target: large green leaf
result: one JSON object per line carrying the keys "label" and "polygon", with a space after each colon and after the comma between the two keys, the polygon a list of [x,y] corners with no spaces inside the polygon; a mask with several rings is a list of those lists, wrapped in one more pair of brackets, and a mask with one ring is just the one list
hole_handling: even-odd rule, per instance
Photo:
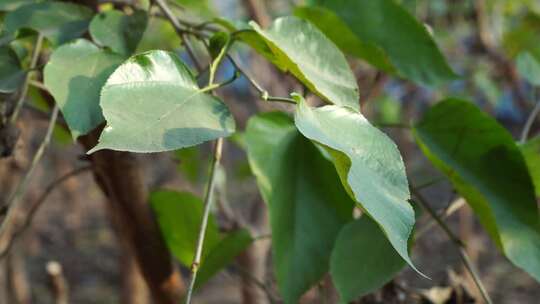
{"label": "large green leaf", "polygon": [[359,95],[356,81],[343,54],[327,37],[314,26],[307,21],[294,17],[277,18],[268,29],[263,30],[255,23],[251,22],[250,24],[257,34],[249,31],[244,31],[238,36],[282,70],[292,73],[312,91],[330,103],[348,106],[355,109],[359,109]]}
{"label": "large green leaf", "polygon": [[205,93],[198,87],[195,79],[185,64],[174,54],[163,51],[151,51],[132,57],[118,68],[110,77],[102,90],[100,102],[107,124],[99,140],[99,144],[88,153],[103,149],[139,152],[158,152],[178,149],[199,144],[203,142],[232,134],[235,128],[234,120],[226,106],[217,98]]}
{"label": "large green leaf", "polygon": [[0,93],[10,93],[16,91],[24,81],[26,73],[21,67],[19,59],[14,51],[8,46],[2,46],[0,49]]}
{"label": "large green leaf", "polygon": [[228,234],[208,252],[204,262],[201,266],[198,273],[197,279],[195,283],[195,288],[199,288],[213,276],[228,265],[253,242],[253,239],[247,230],[241,229],[242,230],[235,231]]}
{"label": "large green leaf", "polygon": [[90,24],[90,33],[94,41],[100,45],[108,47],[119,54],[130,55],[135,51],[145,31],[148,21],[148,17],[146,12],[141,10],[134,11],[130,16],[116,10],[111,10],[99,14],[94,17]]}
{"label": "large green leaf", "polygon": [[396,252],[376,223],[367,216],[364,216],[359,219],[352,222],[345,226],[341,231],[336,241],[335,247],[332,253],[330,270],[333,281],[341,297],[341,302],[348,303],[362,296],[378,289],[389,281],[405,266],[405,262]]}
{"label": "large green leaf", "polygon": [[490,235],[508,258],[516,265],[540,281],[540,220],[533,185],[523,157],[510,134],[493,119],[469,102],[455,99],[449,99],[439,103],[429,110],[414,129],[416,139],[425,154],[439,169],[449,176],[456,189],[469,203]]}
{"label": "large green leaf", "polygon": [[109,51],[102,50],[87,40],[83,39],[78,39],[72,42],[62,45],[53,52],[44,70],[44,82],[58,104],[74,138],[88,133],[104,121],[101,110],[99,106],[100,92],[107,79],[122,62],[124,58]]}
{"label": "large green leaf", "polygon": [[[162,233],[167,244],[174,255],[183,265],[189,267],[192,263],[195,251],[197,239],[203,214],[203,203],[199,198],[190,193],[161,190],[152,192],[150,196],[150,203],[155,214]],[[210,215],[207,228],[203,250],[203,257],[206,257],[213,247],[217,245],[220,239],[218,230],[215,219],[212,215]]]}
{"label": "large green leaf", "polygon": [[405,168],[400,154],[395,144],[382,132],[373,126],[359,113],[348,108],[334,105],[317,108],[310,108],[302,98],[298,96],[299,102],[296,112],[295,121],[298,130],[306,137],[328,148],[341,179],[350,194],[361,206],[379,225],[396,251],[413,267],[407,251],[407,243],[415,221],[414,212],[408,201],[410,197]]}
{"label": "large green leaf", "polygon": [[521,145],[520,144],[520,149],[524,157],[535,188],[536,196],[540,198],[540,136],[538,136]]}
{"label": "large green leaf", "polygon": [[332,11],[319,6],[309,6],[296,8],[294,12],[296,16],[308,20],[315,25],[344,52],[353,56],[364,59],[375,67],[387,72],[393,73],[395,70],[384,50],[371,43],[366,43],[360,40],[356,35],[344,22],[343,20]]}
{"label": "large green leaf", "polygon": [[[455,79],[456,75],[448,65],[444,57],[424,25],[420,23],[401,6],[393,0],[380,0],[376,1],[368,0],[349,1],[345,0],[318,0],[317,3],[338,15],[362,43],[378,47],[384,51],[401,76],[422,84],[435,85]],[[328,20],[324,19],[309,18],[322,29],[331,29],[328,34],[331,38],[336,36],[331,25],[321,23]],[[373,57],[366,58],[368,62],[375,61]]]}
{"label": "large green leaf", "polygon": [[4,21],[4,30],[8,32],[13,33],[20,29],[25,28],[32,29],[41,33],[51,41],[55,46],[81,36],[85,32],[92,17],[92,11],[88,8],[83,6],[70,3],[56,2],[43,2],[41,3],[35,3],[22,6],[7,14]]}
{"label": "large green leaf", "polygon": [[519,73],[523,77],[534,86],[540,86],[540,61],[527,52],[524,52],[519,54],[516,60],[516,65]]}
{"label": "large green leaf", "polygon": [[262,195],[269,208],[272,233],[274,269],[279,287],[285,303],[297,303],[299,297],[321,278],[328,270],[331,251],[340,228],[352,218],[352,209],[353,203],[344,190],[332,165],[311,142],[302,137],[295,128],[291,119],[284,114],[275,112],[257,115],[249,120],[245,136],[248,149],[248,159]]}

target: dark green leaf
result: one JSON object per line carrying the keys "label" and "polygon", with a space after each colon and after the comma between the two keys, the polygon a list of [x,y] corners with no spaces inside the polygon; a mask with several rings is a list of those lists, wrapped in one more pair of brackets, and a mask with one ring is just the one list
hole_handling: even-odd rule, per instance
{"label": "dark green leaf", "polygon": [[540,198],[540,136],[538,136],[521,145],[520,144],[520,149],[524,157],[535,188],[536,196]]}
{"label": "dark green leaf", "polygon": [[44,83],[55,99],[58,104],[74,138],[86,134],[104,121],[99,102],[101,90],[107,79],[120,64],[123,60],[122,56],[100,49],[86,39],[79,39],[61,46],[53,52],[44,70]]}
{"label": "dark green leaf", "polygon": [[400,154],[395,144],[382,132],[373,126],[359,113],[348,108],[334,105],[320,108],[310,108],[300,96],[296,112],[295,119],[296,126],[301,133],[308,138],[327,147],[333,160],[342,182],[350,194],[360,205],[380,226],[396,251],[413,267],[407,251],[407,243],[415,221],[414,212],[408,201],[410,197],[405,168]]}
{"label": "dark green leaf", "polygon": [[248,158],[262,195],[269,208],[272,233],[274,269],[280,291],[286,303],[297,303],[299,297],[328,272],[331,251],[340,228],[352,218],[352,209],[353,203],[341,186],[337,175],[331,163],[321,155],[320,151],[309,141],[300,135],[289,117],[282,113],[265,113],[254,117],[249,120],[245,136],[248,149]]}
{"label": "dark green leaf", "polygon": [[41,2],[22,6],[6,15],[4,22],[4,30],[8,32],[13,33],[20,29],[25,28],[32,29],[41,33],[51,41],[55,45],[59,45],[75,38],[79,37],[85,32],[92,17],[92,11],[88,8],[83,6],[70,3],[58,2]]}
{"label": "dark green leaf", "polygon": [[283,17],[274,21],[270,28],[264,30],[254,23],[249,23],[258,34],[248,31],[241,32],[240,37],[279,68],[284,71],[292,73],[312,91],[330,103],[352,107],[354,109],[359,109],[359,95],[356,80],[350,69],[344,56],[336,46],[321,32],[315,26],[304,20],[294,17]]}
{"label": "dark green leaf", "polygon": [[[419,22],[394,0],[380,0],[376,1],[368,0],[349,1],[345,0],[318,0],[317,3],[337,14],[363,44],[379,47],[384,51],[401,76],[422,84],[435,85],[455,79],[456,76],[447,63],[425,26]],[[331,25],[318,25],[323,20],[309,19],[322,28],[332,29]],[[362,57],[371,62],[376,59]],[[330,32],[329,37],[335,37],[335,33]]]}
{"label": "dark green leaf", "polygon": [[111,48],[115,52],[125,55],[131,55],[136,49],[145,31],[148,21],[148,17],[146,12],[141,10],[134,11],[130,16],[116,10],[111,10],[99,14],[94,17],[90,24],[90,33],[93,39],[97,44]]}
{"label": "dark green leaf", "polygon": [[469,102],[455,99],[449,99],[439,103],[427,112],[414,129],[415,136],[422,150],[439,169],[449,176],[456,189],[467,201],[498,246],[511,261],[540,281],[540,223],[534,188],[523,157],[510,134],[493,119]]}
{"label": "dark green leaf", "polygon": [[332,253],[330,270],[333,281],[341,297],[342,302],[347,303],[376,290],[380,288],[389,281],[405,266],[405,262],[393,249],[384,234],[373,220],[366,216],[364,216],[359,219],[352,222],[345,226],[341,231],[336,241],[335,247]]}
{"label": "dark green leaf", "polygon": [[540,62],[529,53],[528,52],[524,52],[519,54],[516,60],[517,69],[521,76],[523,77],[534,86],[540,86]]}
{"label": "dark green leaf", "polygon": [[[150,196],[150,204],[155,214],[162,233],[167,244],[174,255],[183,265],[189,267],[193,260],[198,235],[203,214],[203,203],[199,198],[189,193],[185,192],[166,191],[154,191]],[[210,214],[203,250],[203,258],[207,256],[211,249],[219,243],[219,232],[214,217]]]}
{"label": "dark green leaf", "polygon": [[364,59],[374,66],[384,71],[391,73],[395,72],[395,69],[384,51],[376,45],[362,42],[342,20],[333,11],[317,6],[299,7],[295,9],[295,15],[304,19],[308,20],[315,25],[344,52],[353,56]]}
{"label": "dark green leaf", "polygon": [[235,126],[234,121],[227,107],[217,98],[205,93],[198,87],[195,79],[185,64],[174,54],[163,51],[151,51],[132,57],[118,68],[110,77],[102,90],[100,102],[107,124],[99,140],[99,144],[88,153],[103,149],[139,152],[157,152],[180,149],[218,138],[228,136],[234,132]]}
{"label": "dark green leaf", "polygon": [[253,239],[247,230],[242,229],[237,231],[229,233],[218,243],[213,247],[206,257],[200,268],[195,285],[196,290],[206,282],[213,276],[228,265],[253,242]]}
{"label": "dark green leaf", "polygon": [[24,81],[26,73],[24,70],[22,70],[20,62],[15,52],[8,46],[2,46],[0,49],[0,93],[11,93],[17,90],[21,85]]}

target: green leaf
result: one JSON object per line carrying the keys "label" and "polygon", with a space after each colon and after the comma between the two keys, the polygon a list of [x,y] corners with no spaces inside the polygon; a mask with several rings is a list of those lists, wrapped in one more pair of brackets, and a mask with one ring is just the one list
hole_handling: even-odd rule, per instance
{"label": "green leaf", "polygon": [[253,241],[253,239],[247,230],[241,229],[242,230],[235,231],[228,234],[218,243],[213,247],[206,257],[199,270],[195,285],[195,289],[197,289],[203,285],[212,277],[228,265],[232,263],[235,257],[242,253]]}
{"label": "green leaf", "polygon": [[10,11],[14,10],[23,5],[29,4],[32,3],[41,2],[38,0],[2,0],[0,3],[0,11]]}
{"label": "green leaf", "polygon": [[522,153],[525,159],[528,169],[529,173],[531,176],[533,183],[535,186],[536,197],[540,197],[540,136],[538,136],[519,146]]}
{"label": "green leaf", "polygon": [[198,87],[195,79],[185,64],[174,54],[163,51],[151,51],[132,57],[118,68],[109,78],[102,90],[100,102],[107,124],[99,140],[99,144],[87,153],[103,149],[138,152],[157,152],[173,150],[196,145],[216,138],[228,136],[234,132],[235,126],[234,121],[227,107],[217,98],[206,93]]}
{"label": "green leaf", "polygon": [[[401,6],[393,0],[380,0],[376,1],[368,0],[349,1],[345,0],[318,0],[317,3],[338,15],[362,43],[378,47],[385,52],[400,75],[415,82],[428,85],[437,85],[455,79],[456,75],[448,65],[444,57],[424,25],[419,22]],[[332,29],[331,25],[326,24],[320,28]],[[372,63],[373,58],[361,57]],[[319,27],[319,22],[325,20],[313,20]],[[336,36],[330,32],[329,37]]]}
{"label": "green leaf", "polygon": [[[150,204],[155,214],[163,236],[168,246],[174,255],[184,266],[189,267],[193,261],[198,235],[203,214],[203,203],[199,198],[190,193],[161,190],[152,192],[150,196]],[[203,250],[203,262],[211,249],[219,243],[219,233],[214,216],[210,215],[207,228]]]}
{"label": "green leaf", "polygon": [[70,3],[56,2],[42,2],[22,6],[6,15],[4,22],[4,30],[10,33],[14,33],[18,30],[24,28],[31,29],[39,32],[45,36],[53,45],[59,45],[78,37],[85,33],[92,16],[92,11],[88,8],[83,6]]}
{"label": "green leaf", "polygon": [[410,197],[407,178],[402,158],[395,144],[382,132],[373,126],[359,113],[348,108],[334,105],[317,108],[310,108],[301,97],[297,96],[299,100],[295,117],[295,122],[298,129],[304,136],[326,147],[331,155],[342,182],[350,194],[360,205],[379,225],[386,235],[393,247],[409,265],[414,268],[407,251],[407,243],[415,222],[414,212],[408,201]]}
{"label": "green leaf", "polygon": [[136,49],[145,31],[148,21],[148,17],[146,12],[141,10],[135,10],[131,15],[127,15],[117,10],[110,10],[96,15],[91,21],[89,30],[94,41],[99,45],[111,48],[115,52],[125,55],[131,55]]}
{"label": "green leaf", "polygon": [[15,52],[8,46],[2,46],[0,49],[0,93],[11,93],[17,90],[21,86],[24,81],[26,74],[25,70],[22,70],[20,61]]}
{"label": "green leaf", "polygon": [[483,225],[502,251],[514,264],[527,272],[540,281],[540,223],[533,185],[524,160],[510,133],[493,119],[469,102],[456,99],[448,99],[439,103],[429,110],[415,127],[414,132],[416,139],[423,151],[436,167],[448,175],[457,191],[464,197],[471,206]]}
{"label": "green leaf", "polygon": [[324,276],[328,270],[331,251],[340,228],[352,218],[352,209],[353,203],[344,190],[332,165],[311,142],[300,135],[289,117],[282,113],[275,112],[256,115],[248,121],[245,137],[247,145],[248,159],[262,195],[269,208],[272,233],[274,270],[280,291],[286,303],[297,303],[299,297]]}
{"label": "green leaf", "polygon": [[53,52],[44,70],[44,83],[56,100],[74,138],[88,133],[104,121],[103,115],[99,106],[100,92],[107,79],[122,62],[124,58],[109,51],[100,49],[89,41],[84,39],[78,39],[70,43],[62,45]]}
{"label": "green leaf", "polygon": [[373,220],[366,216],[362,216],[361,218],[346,225],[341,231],[336,241],[335,247],[332,253],[330,270],[333,281],[341,297],[341,302],[348,303],[362,296],[372,292],[380,288],[389,281],[405,266],[405,262],[394,250],[382,231]]}
{"label": "green leaf", "polygon": [[268,59],[281,70],[290,72],[311,90],[329,103],[348,106],[354,109],[359,109],[359,95],[356,80],[343,54],[327,37],[314,26],[307,21],[294,17],[277,18],[268,29],[263,30],[255,22],[249,23],[259,36],[249,31],[240,32],[239,37]]}
{"label": "green leaf", "polygon": [[309,6],[307,7],[299,7],[295,9],[294,14],[299,17],[307,20],[315,25],[344,52],[353,56],[364,59],[378,69],[391,73],[395,73],[395,69],[384,51],[376,45],[362,42],[350,28],[333,11],[317,6]]}
{"label": "green leaf", "polygon": [[534,86],[540,86],[540,62],[529,53],[528,52],[524,52],[519,54],[516,60],[516,63],[519,74],[523,77]]}

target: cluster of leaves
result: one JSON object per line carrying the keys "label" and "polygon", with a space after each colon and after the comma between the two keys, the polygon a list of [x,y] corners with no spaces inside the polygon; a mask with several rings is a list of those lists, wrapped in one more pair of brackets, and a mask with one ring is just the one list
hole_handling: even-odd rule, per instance
{"label": "cluster of leaves", "polygon": [[[294,303],[329,271],[344,302],[375,290],[388,281],[407,264],[415,268],[409,255],[415,216],[410,200],[409,186],[402,157],[393,141],[368,121],[360,112],[358,87],[345,55],[365,61],[384,72],[408,79],[421,85],[438,85],[456,78],[426,27],[415,19],[405,8],[393,0],[365,1],[320,1],[295,9],[295,15],[276,19],[269,28],[263,28],[253,22],[246,24],[216,18],[212,23],[222,28],[210,40],[210,44],[219,48],[210,53],[216,65],[232,43],[244,43],[284,72],[290,73],[310,91],[329,105],[313,108],[299,95],[293,93],[294,117],[284,112],[260,113],[251,118],[243,134],[250,166],[270,213],[274,270],[280,292],[286,303]],[[87,134],[106,122],[98,143],[89,153],[105,149],[136,152],[164,152],[190,147],[235,133],[235,121],[225,103],[210,92],[218,85],[200,86],[190,67],[174,52],[159,50],[136,53],[151,15],[151,10],[131,9],[126,12],[110,9],[97,14],[80,5],[51,1],[11,0],[0,4],[0,10],[4,11],[0,52],[0,93],[13,93],[20,88],[27,74],[14,47],[20,39],[38,34],[45,37],[52,52],[43,72],[45,86],[54,97],[74,138]],[[447,98],[433,106],[413,128],[414,137],[425,154],[442,171],[471,206],[493,240],[510,261],[540,281],[540,225],[536,199],[539,194],[539,138],[520,147],[502,126],[468,101]],[[192,194],[167,191],[153,192],[150,200],[170,250],[187,267],[193,258],[197,233],[202,215],[202,202]],[[221,235],[214,220],[210,218],[203,254],[202,268],[196,286],[201,285],[254,241],[244,229]],[[522,55],[517,63],[532,84],[538,84],[540,65],[532,55]],[[353,218],[353,208],[359,208],[363,215]],[[263,99],[270,100],[267,92],[261,92]],[[195,38],[208,40],[204,35]]]}

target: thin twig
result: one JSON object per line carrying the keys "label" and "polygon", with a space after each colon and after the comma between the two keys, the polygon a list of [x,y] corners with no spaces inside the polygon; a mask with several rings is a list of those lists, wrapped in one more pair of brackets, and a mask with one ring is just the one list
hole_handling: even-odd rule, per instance
{"label": "thin twig", "polygon": [[[465,200],[463,198],[459,198],[455,200],[454,200],[446,210],[439,216],[443,219],[445,219],[449,217],[462,208],[465,204]],[[422,237],[425,233],[431,229],[431,227],[436,223],[433,219],[427,223],[420,229],[415,233],[415,239],[418,239]]]}
{"label": "thin twig", "polygon": [[522,131],[520,139],[520,143],[522,143],[522,144],[526,142],[528,138],[530,130],[537,116],[540,112],[540,101],[538,101],[535,106],[528,118]]}
{"label": "thin twig", "polygon": [[236,263],[233,267],[234,268],[244,276],[250,280],[252,282],[266,294],[268,299],[271,304],[278,303],[279,301],[274,295],[272,291],[268,286],[268,285],[261,281],[248,271]]}
{"label": "thin twig", "polygon": [[50,142],[54,128],[58,115],[58,105],[55,105],[53,109],[47,130],[44,138],[33,157],[29,168],[25,175],[17,186],[14,192],[8,199],[4,206],[9,209],[5,218],[0,227],[0,252],[4,252],[5,248],[9,243],[7,239],[4,239],[6,233],[10,234],[13,230],[17,215],[17,210],[23,195],[25,193],[30,181],[37,166]]}
{"label": "thin twig", "polygon": [[427,201],[420,192],[413,187],[411,187],[411,191],[417,199],[417,202],[421,204],[422,206],[435,221],[443,230],[447,235],[452,242],[458,247],[460,257],[469,273],[470,273],[473,280],[484,300],[487,304],[491,304],[492,301],[480,278],[480,277],[471,261],[470,260],[466,251],[465,250],[465,246],[461,240],[454,234],[448,226],[431,207]]}
{"label": "thin twig", "polygon": [[17,118],[24,103],[28,90],[29,83],[30,81],[30,77],[31,71],[35,70],[39,58],[39,54],[40,54],[43,41],[43,34],[38,34],[32,55],[31,61],[30,63],[29,70],[26,76],[19,96],[17,100],[12,114],[9,121],[13,124],[16,123]]}
{"label": "thin twig", "polygon": [[212,204],[215,185],[215,175],[216,169],[220,162],[222,154],[223,138],[218,138],[215,143],[212,161],[209,174],[209,179],[205,193],[204,200],[204,207],[203,216],[200,227],[197,242],[195,254],[191,267],[191,275],[189,287],[186,299],[186,304],[190,304],[201,260],[205,234],[208,222],[208,219]]}
{"label": "thin twig", "polygon": [[198,60],[187,38],[186,31],[187,30],[183,29],[180,22],[170,9],[167,4],[164,0],[153,0],[159,7],[168,20],[170,21],[178,35],[180,36],[188,54],[193,62],[196,68],[199,72],[202,70],[202,66]]}

